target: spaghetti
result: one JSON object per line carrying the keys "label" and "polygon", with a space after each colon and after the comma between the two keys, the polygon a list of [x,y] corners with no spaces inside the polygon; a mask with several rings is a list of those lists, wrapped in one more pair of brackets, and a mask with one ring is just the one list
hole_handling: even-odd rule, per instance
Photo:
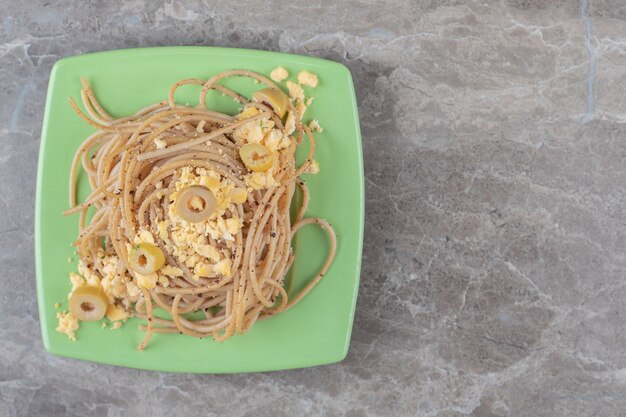
{"label": "spaghetti", "polygon": [[[277,85],[262,75],[245,69],[221,72],[208,80],[188,79],[177,82],[170,89],[167,100],[147,107],[128,117],[114,118],[101,106],[86,80],[82,80],[81,96],[86,114],[70,98],[70,103],[79,116],[97,130],[77,150],[71,166],[69,194],[70,209],[64,214],[79,213],[79,235],[74,243],[79,257],[79,274],[72,274],[73,291],[70,295],[70,308],[75,297],[78,313],[92,314],[100,308],[93,297],[106,297],[106,315],[112,319],[132,316],[144,319],[145,336],[138,349],[146,348],[153,333],[182,333],[195,337],[212,337],[218,341],[247,332],[257,321],[287,310],[301,300],[323,278],[335,255],[336,239],[332,226],[321,218],[304,218],[310,195],[301,174],[317,172],[317,164],[313,159],[316,143],[311,129],[302,122],[301,100],[295,106]],[[328,234],[330,243],[328,256],[319,271],[298,294],[291,299],[284,288],[284,279],[295,258],[290,242],[299,229],[310,224],[320,225]],[[230,77],[248,77],[266,86],[267,100],[250,99],[219,83]],[[230,97],[242,105],[240,113],[234,116],[207,109],[206,94],[212,90]],[[177,88],[189,84],[202,86],[197,107],[177,105],[174,98]],[[76,204],[76,181],[81,164],[92,191],[82,203]],[[305,163],[296,166],[295,151],[305,138],[310,143]],[[302,203],[292,220],[290,214],[294,194],[298,188],[302,190]],[[168,313],[169,318],[159,318],[154,313],[159,308]]]}

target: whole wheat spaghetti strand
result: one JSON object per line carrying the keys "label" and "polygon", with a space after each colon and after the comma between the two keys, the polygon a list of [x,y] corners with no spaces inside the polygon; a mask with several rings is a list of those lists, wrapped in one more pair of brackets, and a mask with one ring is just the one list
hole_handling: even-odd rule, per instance
{"label": "whole wheat spaghetti strand", "polygon": [[[80,81],[83,87],[83,90],[88,98],[92,106],[101,118],[107,121],[111,121],[113,119],[100,104],[92,90],[90,85],[85,77],[81,77]],[[84,98],[83,101],[87,101]]]}
{"label": "whole wheat spaghetti strand", "polygon": [[210,141],[210,140],[223,134],[231,132],[237,128],[249,122],[268,117],[267,113],[263,113],[225,126],[199,138],[175,145],[169,148],[147,152],[137,157],[137,159],[141,161],[153,158],[165,156],[179,150],[188,149],[194,146]]}
{"label": "whole wheat spaghetti strand", "polygon": [[148,291],[142,288],[142,293],[145,301],[146,307],[147,320],[148,322],[145,336],[144,338],[138,347],[139,351],[143,350],[148,344],[150,340],[152,335],[153,323],[154,318],[153,315],[152,304],[152,300],[150,295]]}
{"label": "whole wheat spaghetti strand", "polygon": [[331,225],[325,220],[317,218],[308,218],[301,221],[295,225],[292,231],[292,237],[302,227],[309,224],[316,224],[322,226],[329,236],[330,248],[328,256],[320,270],[308,283],[302,291],[290,301],[286,308],[291,308],[296,304],[317,285],[329,268],[335,256],[337,243],[335,232]]}

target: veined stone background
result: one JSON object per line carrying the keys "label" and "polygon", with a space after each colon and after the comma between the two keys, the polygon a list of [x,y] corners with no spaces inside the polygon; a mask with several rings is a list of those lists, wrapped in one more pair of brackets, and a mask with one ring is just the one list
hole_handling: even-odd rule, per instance
{"label": "veined stone background", "polygon": [[[345,416],[520,417],[527,416],[626,416],[626,3],[620,0],[384,1],[146,1],[0,1],[0,330],[0,416]],[[181,375],[117,368],[47,355],[41,343],[35,291],[33,241],[33,213],[36,164],[47,83],[53,62],[66,56],[110,49],[166,45],[213,45],[283,51],[337,60],[351,69],[358,97],[366,173],[366,217],[362,277],[349,357],[339,364],[291,371],[240,375]]]}

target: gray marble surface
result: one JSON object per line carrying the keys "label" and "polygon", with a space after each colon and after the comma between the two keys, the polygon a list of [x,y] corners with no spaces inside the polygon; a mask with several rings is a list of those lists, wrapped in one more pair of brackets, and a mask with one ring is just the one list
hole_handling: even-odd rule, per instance
{"label": "gray marble surface", "polygon": [[[0,0],[0,266],[0,416],[308,416],[626,416],[626,6],[622,0],[549,0],[456,1],[404,0],[335,2],[300,0],[269,2],[171,2],[136,0],[125,2],[40,1],[24,2]],[[351,346],[347,359],[340,364],[294,371],[226,376],[164,374],[104,366],[55,357],[44,352],[40,339],[33,266],[33,213],[35,172],[46,87],[52,63],[64,56],[127,47],[185,44],[232,46],[292,52],[337,60],[351,68],[358,96],[365,159],[367,207],[362,279]]]}

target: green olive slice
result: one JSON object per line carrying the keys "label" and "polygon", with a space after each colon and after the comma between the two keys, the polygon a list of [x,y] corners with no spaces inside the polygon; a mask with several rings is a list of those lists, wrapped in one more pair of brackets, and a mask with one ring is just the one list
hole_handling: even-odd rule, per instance
{"label": "green olive slice", "polygon": [[257,143],[244,144],[239,150],[239,153],[243,163],[249,170],[259,172],[266,171],[273,165],[276,155],[264,146]]}
{"label": "green olive slice", "polygon": [[70,296],[69,305],[71,313],[79,320],[84,321],[97,321],[102,319],[107,311],[108,303],[108,298],[101,288],[95,286],[81,285],[74,290]]}
{"label": "green olive slice", "polygon": [[165,258],[161,249],[156,246],[145,242],[133,246],[129,254],[129,259],[130,267],[136,272],[143,275],[147,275],[155,272],[161,268],[165,263]]}
{"label": "green olive slice", "polygon": [[197,185],[187,187],[180,191],[176,199],[175,206],[176,211],[181,218],[192,223],[197,223],[206,220],[214,211],[217,205],[217,200],[213,193],[206,187]]}

